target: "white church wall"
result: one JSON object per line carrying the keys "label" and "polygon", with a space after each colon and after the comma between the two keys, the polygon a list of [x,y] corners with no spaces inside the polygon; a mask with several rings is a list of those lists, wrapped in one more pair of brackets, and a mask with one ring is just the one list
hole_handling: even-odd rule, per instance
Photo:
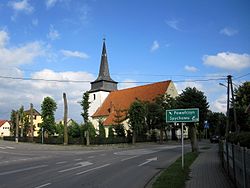
{"label": "white church wall", "polygon": [[89,99],[90,104],[89,113],[90,118],[102,104],[106,98],[109,94],[111,92],[102,91],[99,91],[91,93],[90,92]]}

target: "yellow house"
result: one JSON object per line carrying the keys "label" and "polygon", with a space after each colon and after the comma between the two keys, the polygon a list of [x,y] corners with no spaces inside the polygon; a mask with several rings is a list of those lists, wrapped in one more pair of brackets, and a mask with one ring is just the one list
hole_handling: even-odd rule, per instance
{"label": "yellow house", "polygon": [[5,136],[10,136],[11,135],[10,130],[10,126],[11,128],[10,122],[7,120],[0,120],[0,138],[4,137]]}
{"label": "yellow house", "polygon": [[[42,119],[41,114],[35,109],[33,109],[33,124],[34,136],[36,137],[40,134],[38,134],[41,127]],[[30,123],[31,118],[30,113],[31,111],[29,110],[25,110],[27,111],[24,111],[25,116],[29,116],[28,117]],[[27,134],[29,136],[31,136],[31,130],[29,130]]]}

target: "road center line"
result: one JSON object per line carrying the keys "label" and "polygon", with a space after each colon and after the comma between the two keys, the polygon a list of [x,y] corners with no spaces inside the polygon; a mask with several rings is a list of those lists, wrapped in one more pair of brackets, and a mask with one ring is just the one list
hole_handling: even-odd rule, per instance
{"label": "road center line", "polygon": [[48,184],[44,184],[33,188],[40,188],[45,187],[49,185],[51,185],[51,183],[46,183]]}
{"label": "road center line", "polygon": [[111,164],[106,164],[104,165],[90,169],[77,173],[76,175],[79,175],[92,171],[103,168],[110,165]]}
{"label": "road center line", "polygon": [[58,171],[60,173],[69,171],[73,170],[87,166],[91,165],[94,163],[87,162],[78,163],[81,165],[79,166],[78,166],[70,168],[64,170]]}
{"label": "road center line", "polygon": [[138,157],[136,156],[131,156],[133,157],[126,158],[121,160],[121,162],[132,159]]}
{"label": "road center line", "polygon": [[34,166],[21,169],[9,171],[0,173],[0,176],[12,174],[21,172],[35,169],[47,167],[49,165],[40,165],[38,166]]}
{"label": "road center line", "polygon": [[57,165],[60,164],[64,164],[68,162],[66,161],[61,161],[56,163]]}

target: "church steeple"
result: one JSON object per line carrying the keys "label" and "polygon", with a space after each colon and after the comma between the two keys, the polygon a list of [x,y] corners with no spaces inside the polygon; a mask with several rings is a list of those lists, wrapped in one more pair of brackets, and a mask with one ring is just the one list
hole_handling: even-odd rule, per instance
{"label": "church steeple", "polygon": [[110,91],[117,90],[117,82],[111,79],[109,71],[106,48],[105,39],[103,39],[103,46],[102,50],[101,61],[100,65],[99,74],[97,78],[94,82],[91,82],[91,88],[90,92],[101,91]]}
{"label": "church steeple", "polygon": [[107,55],[106,50],[105,39],[103,39],[103,46],[102,50],[101,61],[100,66],[99,73],[98,77],[96,81],[99,80],[113,81],[110,76],[108,64]]}

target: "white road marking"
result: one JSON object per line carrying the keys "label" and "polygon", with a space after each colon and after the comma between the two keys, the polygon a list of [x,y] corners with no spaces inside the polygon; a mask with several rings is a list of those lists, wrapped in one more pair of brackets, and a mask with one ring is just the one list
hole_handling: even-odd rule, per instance
{"label": "white road marking", "polygon": [[8,146],[0,145],[0,149],[16,149],[14,147]]}
{"label": "white road marking", "polygon": [[76,175],[79,175],[92,171],[103,168],[110,165],[111,164],[106,164],[104,165],[90,169],[77,173]]}
{"label": "white road marking", "polygon": [[7,149],[15,149],[15,148],[10,146],[6,146]]}
{"label": "white road marking", "polygon": [[58,171],[59,173],[60,171],[60,173],[69,171],[73,170],[87,166],[94,164],[87,161],[84,161],[86,162],[81,162],[76,164],[80,164],[80,166],[78,166],[70,168],[63,170]]}
{"label": "white road marking", "polygon": [[142,162],[139,166],[138,164],[139,167],[144,165],[153,161],[157,161],[157,157],[153,157],[155,158],[147,159],[143,164]]}
{"label": "white road marking", "polygon": [[64,164],[68,162],[66,161],[61,161],[56,163],[57,165],[62,164]]}
{"label": "white road marking", "polygon": [[[32,160],[37,160],[46,158],[48,157],[35,157],[33,158],[25,158],[17,159],[6,161],[1,161],[0,164],[8,163],[13,162],[18,162]],[[0,153],[2,153],[1,151]]]}
{"label": "white road marking", "polygon": [[44,184],[33,188],[40,188],[45,187],[49,185],[51,185],[51,183],[48,183]]}
{"label": "white road marking", "polygon": [[126,158],[121,160],[121,162],[132,159],[137,157],[139,156],[131,156],[133,157]]}
{"label": "white road marking", "polygon": [[0,173],[0,176],[12,174],[22,172],[36,169],[41,168],[47,167],[49,165],[41,165],[37,166],[33,166],[25,168],[14,170]]}

